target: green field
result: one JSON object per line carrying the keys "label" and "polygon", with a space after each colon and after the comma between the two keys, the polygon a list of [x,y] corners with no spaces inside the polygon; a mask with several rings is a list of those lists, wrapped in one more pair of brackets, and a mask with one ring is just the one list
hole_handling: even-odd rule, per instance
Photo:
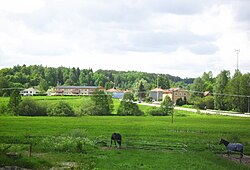
{"label": "green field", "polygon": [[[87,102],[91,99],[90,98],[89,96],[26,96],[28,97],[23,96],[22,99],[27,98],[31,98],[37,101],[42,104],[49,105],[53,105],[54,103],[58,103],[59,101],[63,101],[69,104],[73,109],[77,114],[77,112],[83,102]],[[0,116],[2,112],[4,112],[2,108],[6,108],[8,104],[9,100],[9,97],[0,97]],[[113,99],[114,109],[112,113],[115,114],[117,113],[117,110],[119,106],[120,102],[118,99]],[[143,111],[144,111],[145,114],[147,114],[147,110],[151,108],[152,107],[142,105],[138,105],[139,109]]]}
{"label": "green field", "polygon": [[[240,142],[244,144],[244,153],[250,156],[250,119],[246,118],[229,117],[214,115],[205,115],[190,113],[183,111],[175,111],[174,124],[171,123],[171,116],[161,116],[157,117],[149,116],[93,116],[71,117],[32,117],[12,116],[0,115],[0,168],[8,165],[36,169],[48,169],[53,167],[56,169],[117,169],[222,169],[250,169],[248,166],[230,161],[220,156],[226,152],[224,146],[218,144],[220,138],[224,138],[234,142]],[[62,100],[69,103],[75,111],[80,106],[82,102],[87,102],[89,97],[33,97],[35,100],[48,105]],[[110,137],[113,132],[118,132],[122,134],[123,140],[121,149],[115,149],[115,147],[110,147]],[[8,103],[9,98],[0,98],[0,107],[6,107]],[[114,104],[115,108],[113,112],[115,114],[119,104],[119,100],[114,100]],[[149,106],[139,106],[144,112],[149,109]],[[15,153],[14,157],[5,155],[10,153]],[[32,146],[31,157],[29,157],[30,146]],[[234,157],[240,157],[235,154]]]}
{"label": "green field", "polygon": [[[218,116],[198,115],[185,113],[185,116],[174,116],[175,122],[171,124],[171,117],[154,117],[150,116],[142,117],[122,117],[114,116],[98,117],[94,116],[78,117],[26,117],[0,116],[0,137],[2,145],[1,149],[11,144],[13,145],[7,150],[23,154],[22,158],[8,158],[1,154],[0,165],[23,164],[27,167],[37,169],[52,167],[62,167],[71,163],[75,168],[84,169],[167,169],[249,169],[248,167],[231,162],[217,155],[225,151],[224,147],[217,144],[221,137],[232,140],[240,140],[245,146],[245,154],[250,154],[250,137],[249,133],[250,125],[250,119]],[[120,132],[123,137],[122,149],[118,150],[113,147],[108,147],[112,132]],[[57,140],[66,140],[77,139],[77,135],[84,140],[88,139],[92,144],[84,144],[82,150],[78,151],[73,149],[77,146],[69,142],[62,144]],[[24,143],[33,143],[32,157],[28,157],[29,146]],[[55,143],[62,146],[57,150],[53,147]],[[70,136],[72,138],[66,139]],[[93,142],[98,141],[102,143]]]}

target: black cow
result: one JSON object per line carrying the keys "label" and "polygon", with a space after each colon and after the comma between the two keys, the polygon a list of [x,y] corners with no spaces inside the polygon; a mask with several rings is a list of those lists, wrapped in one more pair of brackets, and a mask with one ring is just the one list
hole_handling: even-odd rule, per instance
{"label": "black cow", "polygon": [[[111,145],[109,146],[112,146],[112,141],[114,141],[116,147],[119,148],[121,147],[122,137],[119,133],[113,133],[111,137]],[[117,147],[116,143],[117,141],[118,145]]]}

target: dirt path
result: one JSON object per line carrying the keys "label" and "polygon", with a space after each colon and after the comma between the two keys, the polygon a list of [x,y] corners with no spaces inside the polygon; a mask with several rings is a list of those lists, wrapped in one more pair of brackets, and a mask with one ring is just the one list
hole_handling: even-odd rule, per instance
{"label": "dirt path", "polygon": [[[231,155],[231,159],[229,158],[228,158],[227,154],[220,154],[220,156],[226,159],[233,161],[237,163],[240,163],[239,156],[240,155]],[[246,155],[244,155],[242,159],[242,164],[244,164],[248,166],[249,168],[250,166],[250,156]]]}

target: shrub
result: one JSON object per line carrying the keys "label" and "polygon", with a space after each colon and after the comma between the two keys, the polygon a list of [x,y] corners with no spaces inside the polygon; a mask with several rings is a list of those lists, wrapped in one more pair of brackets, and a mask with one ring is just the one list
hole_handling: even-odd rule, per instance
{"label": "shrub", "polygon": [[17,110],[17,114],[23,116],[45,116],[47,115],[46,110],[46,108],[42,105],[39,104],[32,99],[30,98],[25,98],[19,105]]}
{"label": "shrub", "polygon": [[135,103],[128,101],[121,101],[117,111],[117,114],[123,116],[127,115],[128,116],[138,116],[145,115],[143,114],[145,113],[140,110],[139,109],[138,105]]}
{"label": "shrub", "polygon": [[53,116],[74,116],[75,114],[71,106],[68,103],[61,101],[55,104],[50,107],[49,107],[48,111],[48,115]]}
{"label": "shrub", "polygon": [[201,109],[206,109],[204,108],[209,109],[214,109],[214,97],[212,96],[208,96],[206,97],[200,98],[196,98],[194,101],[194,103],[195,107]]}
{"label": "shrub", "polygon": [[148,110],[148,114],[154,116],[163,116],[164,114],[163,110],[160,108],[155,108]]}
{"label": "shrub", "polygon": [[77,110],[77,114],[80,116],[93,115],[95,114],[94,108],[95,110],[94,102],[92,100],[88,100],[90,101],[84,102],[82,103],[78,111]]}
{"label": "shrub", "polygon": [[185,99],[179,98],[176,100],[176,105],[181,106],[185,104],[186,104],[186,99],[184,98]]}

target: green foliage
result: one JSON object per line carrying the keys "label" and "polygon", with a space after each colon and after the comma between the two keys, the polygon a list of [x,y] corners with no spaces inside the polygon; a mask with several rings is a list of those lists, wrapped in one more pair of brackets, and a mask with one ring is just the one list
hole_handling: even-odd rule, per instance
{"label": "green foliage", "polygon": [[[20,87],[20,85],[25,88],[28,88],[32,86],[38,86],[42,91],[46,91],[47,88],[51,86],[56,86],[57,84],[64,85],[70,85],[103,86],[107,89],[114,87],[122,89],[132,89],[137,91],[139,83],[141,80],[146,91],[156,87],[157,74],[133,71],[128,71],[102,70],[98,70],[94,73],[92,69],[81,69],[73,67],[74,68],[60,67],[56,68],[50,67],[44,67],[41,65],[34,65],[28,66],[24,65],[22,66],[18,65],[11,68],[5,68],[0,70],[0,88],[16,87]],[[166,88],[170,87],[170,79],[172,83],[180,82],[184,82],[186,86],[188,84],[193,83],[193,79],[188,78],[184,79],[177,77],[165,74],[159,74],[159,84],[162,88]],[[10,90],[0,91],[0,96],[10,96]]]}
{"label": "green foliage", "polygon": [[225,70],[224,71],[220,71],[222,72],[216,77],[216,82],[214,88],[214,93],[216,93],[218,94],[215,94],[214,101],[215,101],[214,104],[215,108],[218,109],[225,110],[226,108],[225,99],[224,101],[225,97],[220,94],[224,94],[225,92],[226,87],[230,79],[230,72]]}
{"label": "green foliage", "polygon": [[[224,100],[226,104],[228,110],[233,110],[241,112],[248,112],[248,98],[245,96],[250,96],[250,73],[242,75],[239,71],[236,71],[234,75],[230,81],[228,83],[226,87],[225,93],[236,95],[234,96],[226,96]],[[240,97],[240,95],[244,96],[246,97]]]}
{"label": "green foliage", "polygon": [[53,105],[48,108],[48,115],[51,116],[74,116],[75,114],[72,108],[68,103],[61,101]]}
{"label": "green foliage", "polygon": [[183,100],[183,98],[179,98],[176,100],[176,104],[177,106],[181,106],[187,104],[187,100],[185,96]]}
{"label": "green foliage", "polygon": [[164,99],[164,101],[162,102],[160,107],[162,111],[164,116],[167,115],[169,115],[173,113],[173,106],[174,108],[173,103],[170,97],[168,96],[167,95]]}
{"label": "green foliage", "polygon": [[117,114],[123,116],[140,116],[145,114],[139,109],[139,108],[137,104],[130,101],[123,101],[125,100],[121,101],[119,107],[117,111]]}
{"label": "green foliage", "polygon": [[160,108],[155,108],[157,107],[151,109],[150,108],[147,112],[148,115],[157,116],[164,116],[165,115],[164,111]]}
{"label": "green foliage", "polygon": [[44,91],[42,92],[46,92],[49,88],[49,86],[46,80],[42,79],[41,79],[39,83],[39,90]]}
{"label": "green foliage", "polygon": [[86,152],[85,148],[87,145],[92,146],[94,145],[92,141],[89,138],[85,137],[81,137],[63,136],[52,136],[50,137],[44,138],[38,143],[42,146],[39,146],[39,150],[40,150],[43,152],[78,152],[83,153],[81,152]]}
{"label": "green foliage", "polygon": [[163,89],[169,89],[170,88],[170,84],[169,77],[165,75],[159,75],[158,80],[158,87],[159,87]]}
{"label": "green foliage", "polygon": [[143,100],[145,98],[146,94],[146,90],[144,86],[142,79],[139,84],[138,91],[138,96],[139,100]]}
{"label": "green foliage", "polygon": [[114,107],[113,102],[111,95],[108,95],[103,92],[104,91],[98,91],[98,90],[91,96],[91,100],[92,100],[94,104],[93,115],[110,115],[112,112]]}
{"label": "green foliage", "polygon": [[134,101],[134,97],[132,93],[130,92],[126,92],[128,93],[125,93],[122,100],[127,101]]}
{"label": "green foliage", "polygon": [[39,104],[35,101],[29,97],[25,98],[24,98],[22,102],[19,105],[17,110],[17,114],[23,116],[45,116],[47,115],[45,106],[44,106],[40,104]]}
{"label": "green foliage", "polygon": [[78,112],[76,113],[80,116],[93,115],[95,115],[95,109],[94,102],[91,100],[87,101],[88,102],[84,101],[82,102],[80,107],[79,108]]}
{"label": "green foliage", "polygon": [[18,110],[18,107],[21,101],[21,97],[18,90],[14,90],[11,94],[8,105],[8,108],[15,114],[17,114]]}
{"label": "green foliage", "polygon": [[199,98],[201,97],[196,97],[194,100],[194,105],[196,108],[203,109],[214,109],[214,96],[206,96],[208,97]]}

